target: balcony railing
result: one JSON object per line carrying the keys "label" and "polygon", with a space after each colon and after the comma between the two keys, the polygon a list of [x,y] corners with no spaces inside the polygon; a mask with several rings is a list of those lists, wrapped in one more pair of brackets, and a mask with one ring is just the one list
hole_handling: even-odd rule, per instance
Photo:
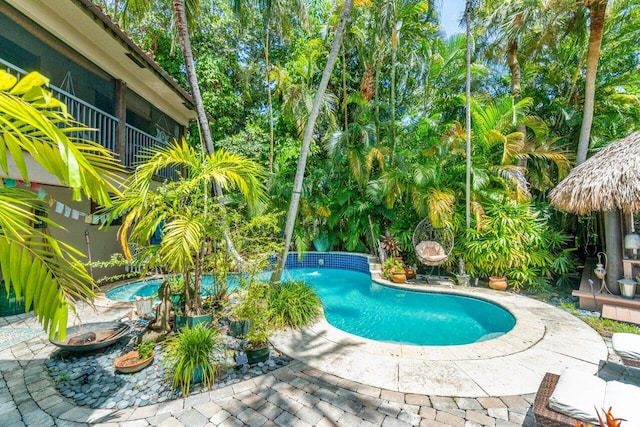
{"label": "balcony railing", "polygon": [[[149,149],[153,147],[164,147],[168,145],[159,139],[152,136],[134,127],[127,124],[126,127],[126,151],[123,160],[126,167],[134,167],[140,162],[144,160],[144,155],[148,153]],[[166,167],[162,169],[158,174],[160,177],[174,180],[179,178],[179,171],[175,168]]]}
{"label": "balcony railing", "polygon": [[[68,111],[77,121],[89,127],[98,130],[83,132],[78,136],[96,142],[116,154],[116,131],[119,120],[118,118],[97,108],[54,85],[49,85],[54,96],[67,105]],[[137,160],[138,151],[143,148],[149,148],[155,146],[166,146],[166,143],[127,124],[126,129],[126,153],[120,153],[123,165],[127,167],[134,167]],[[28,72],[0,58],[0,66],[6,69],[6,71],[18,78],[24,77]],[[179,176],[176,171],[167,169],[162,171],[158,176],[169,179],[175,179]]]}

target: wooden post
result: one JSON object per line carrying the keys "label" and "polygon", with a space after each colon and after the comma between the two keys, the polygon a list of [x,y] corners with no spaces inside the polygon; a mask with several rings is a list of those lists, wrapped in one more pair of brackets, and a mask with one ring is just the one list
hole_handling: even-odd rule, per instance
{"label": "wooden post", "polygon": [[127,151],[126,140],[126,101],[127,83],[121,80],[116,80],[115,105],[115,114],[118,119],[116,130],[116,134],[115,148],[116,152],[119,156],[119,158],[123,165],[129,166],[126,160]]}

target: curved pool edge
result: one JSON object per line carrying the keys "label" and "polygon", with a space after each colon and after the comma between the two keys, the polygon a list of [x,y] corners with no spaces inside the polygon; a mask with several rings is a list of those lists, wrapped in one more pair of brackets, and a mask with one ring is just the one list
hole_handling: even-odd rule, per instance
{"label": "curved pool edge", "polygon": [[472,287],[416,285],[400,286],[405,289],[462,295],[488,300],[509,310],[516,319],[516,324],[510,332],[494,339],[465,345],[445,346],[423,346],[378,342],[353,335],[333,327],[323,318],[309,327],[299,330],[285,330],[277,332],[271,339],[273,345],[280,351],[315,368],[338,377],[368,385],[406,393],[418,393],[445,396],[471,397],[500,396],[535,393],[546,371],[559,374],[565,367],[575,367],[591,374],[597,372],[599,360],[606,360],[608,352],[604,341],[593,329],[569,313],[540,301],[512,293]]}

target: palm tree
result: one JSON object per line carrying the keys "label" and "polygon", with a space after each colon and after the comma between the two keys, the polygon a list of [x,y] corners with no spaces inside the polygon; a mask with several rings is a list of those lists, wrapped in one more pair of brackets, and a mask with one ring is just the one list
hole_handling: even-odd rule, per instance
{"label": "palm tree", "polygon": [[340,20],[337,26],[334,39],[332,45],[313,104],[305,130],[297,169],[295,177],[290,205],[287,215],[285,226],[285,239],[283,251],[280,255],[276,266],[271,277],[271,283],[279,283],[288,254],[298,209],[306,165],[306,161],[309,153],[310,145],[313,135],[316,121],[318,117],[325,92],[342,43],[347,23],[349,21],[354,0],[345,0]]}
{"label": "palm tree", "polygon": [[[274,150],[274,122],[272,88],[271,84],[272,78],[272,67],[270,59],[270,52],[272,32],[279,37],[283,38],[291,33],[294,21],[296,21],[306,27],[308,17],[305,3],[300,0],[252,0],[248,2],[258,9],[262,13],[264,24],[264,39],[265,77],[267,85],[268,118],[269,126],[269,140],[270,144],[269,159],[269,172],[273,174]],[[242,12],[243,1],[239,0],[233,0],[234,11],[243,19]]]}
{"label": "palm tree", "polygon": [[589,43],[588,48],[585,81],[585,87],[583,116],[576,158],[576,165],[580,164],[586,160],[590,139],[594,110],[595,90],[596,76],[605,21],[606,19],[606,8],[608,0],[583,0],[584,5],[589,9],[590,13]]}
{"label": "palm tree", "polygon": [[[76,136],[87,130],[67,113],[65,105],[52,96],[48,89],[48,79],[37,73],[30,73],[19,81],[4,71],[0,71],[0,167],[8,175],[8,158],[12,158],[22,179],[29,182],[29,174],[25,153],[58,179],[60,184],[71,188],[73,200],[81,200],[82,194],[107,207],[111,202],[109,193],[119,194],[117,173],[122,172],[122,167],[103,146]],[[0,265],[6,286],[13,288],[17,297],[24,297],[26,310],[31,308],[51,338],[58,332],[58,339],[64,339],[69,309],[74,310],[75,301],[83,301],[92,305],[93,281],[79,260],[83,255],[71,246],[59,241],[33,227],[34,221],[44,221],[51,227],[62,228],[52,221],[33,213],[40,202],[32,191],[18,188],[0,187]]]}
{"label": "palm tree", "polygon": [[[185,69],[195,106],[203,150],[210,154],[215,152],[209,124],[198,82],[188,26],[190,21],[200,8],[200,0],[172,0],[173,12],[185,65]],[[128,0],[126,7],[136,14],[142,14],[151,7],[153,1],[165,1],[163,0]],[[236,251],[232,241],[225,231],[225,240],[229,251],[232,253],[238,264],[243,265],[244,261],[238,252]],[[218,182],[214,182],[214,189],[215,193],[218,197],[222,197],[222,189]]]}
{"label": "palm tree", "polygon": [[465,204],[466,208],[465,213],[466,227],[470,228],[471,202],[471,115],[471,109],[470,105],[471,97],[471,12],[473,1],[467,0],[465,10],[466,36],[466,67],[465,100],[465,131],[466,138],[466,170],[465,181],[466,185],[465,198]]}
{"label": "palm tree", "polygon": [[[149,256],[150,262],[169,272],[182,275],[185,281],[185,309],[187,315],[201,314],[201,279],[205,255],[219,246],[216,237],[224,238],[225,222],[225,212],[211,195],[210,190],[212,182],[224,189],[235,188],[243,195],[252,208],[264,202],[264,186],[262,182],[265,176],[261,167],[255,163],[223,150],[206,155],[190,146],[184,141],[175,143],[166,148],[159,148],[149,153],[147,161],[136,168],[136,172],[129,179],[125,190],[108,211],[111,216],[123,216],[123,223],[118,233],[125,254],[129,253],[129,243],[133,242],[144,248],[159,227],[165,231],[159,249],[149,248],[142,258]],[[167,166],[184,170],[184,177],[177,181],[168,182],[157,188],[153,184],[153,176]]]}

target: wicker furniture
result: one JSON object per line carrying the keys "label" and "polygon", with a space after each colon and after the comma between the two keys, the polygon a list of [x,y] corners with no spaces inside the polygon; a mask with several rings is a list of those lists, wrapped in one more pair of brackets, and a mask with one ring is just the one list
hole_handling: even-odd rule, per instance
{"label": "wicker furniture", "polygon": [[454,237],[453,233],[449,227],[445,227],[441,228],[433,226],[427,217],[422,220],[417,226],[412,237],[412,240],[417,257],[422,264],[433,267],[441,266],[449,257],[453,248],[454,242]]}
{"label": "wicker furniture", "polygon": [[541,383],[536,395],[533,406],[535,419],[538,425],[548,427],[576,427],[579,420],[549,409],[548,404],[550,398],[554,390],[559,379],[559,375],[550,373],[546,373]]}

